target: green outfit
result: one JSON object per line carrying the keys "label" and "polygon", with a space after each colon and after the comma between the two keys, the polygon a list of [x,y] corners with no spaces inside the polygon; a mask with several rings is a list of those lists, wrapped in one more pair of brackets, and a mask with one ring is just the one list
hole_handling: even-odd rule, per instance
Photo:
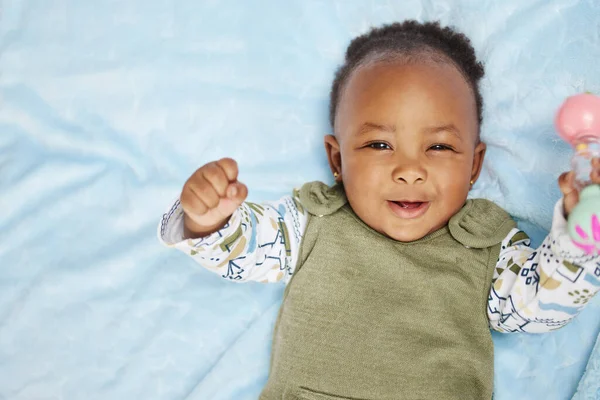
{"label": "green outfit", "polygon": [[260,400],[398,399],[491,399],[493,383],[493,347],[486,310],[488,297],[501,243],[515,224],[506,212],[488,200],[469,200],[446,226],[416,241],[408,243],[397,242],[371,229],[356,216],[348,204],[341,186],[328,187],[318,181],[303,186],[298,196],[310,216],[301,247],[296,270],[286,289],[274,333],[270,376]]}

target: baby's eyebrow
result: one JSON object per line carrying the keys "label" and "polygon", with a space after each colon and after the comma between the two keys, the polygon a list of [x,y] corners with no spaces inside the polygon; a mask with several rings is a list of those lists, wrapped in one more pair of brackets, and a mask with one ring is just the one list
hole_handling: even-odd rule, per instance
{"label": "baby's eyebrow", "polygon": [[453,134],[458,138],[462,140],[462,138],[460,134],[460,130],[453,124],[445,124],[447,125],[428,127],[424,129],[424,133],[437,133],[445,131],[449,132]]}
{"label": "baby's eyebrow", "polygon": [[366,122],[361,125],[357,131],[357,134],[360,135],[370,131],[375,130],[393,133],[397,132],[396,131],[396,127],[393,125],[386,125],[378,124],[370,122]]}

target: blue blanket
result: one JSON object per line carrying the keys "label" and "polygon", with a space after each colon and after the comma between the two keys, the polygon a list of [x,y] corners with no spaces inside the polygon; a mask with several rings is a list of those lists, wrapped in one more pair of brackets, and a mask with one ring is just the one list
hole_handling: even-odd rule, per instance
{"label": "blue blanket", "polygon": [[[568,167],[570,149],[556,137],[552,124],[554,112],[566,96],[586,90],[600,92],[598,20],[600,5],[596,0],[512,1],[475,0],[343,1],[126,0],[68,1],[3,0],[0,12],[0,333],[0,400],[70,399],[255,399],[267,377],[271,329],[283,294],[281,285],[231,284],[197,266],[189,258],[160,246],[154,234],[160,216],[196,167],[221,156],[236,157],[253,201],[277,198],[307,180],[329,180],[322,140],[327,130],[327,96],[333,74],[350,39],[374,25],[408,18],[437,19],[467,32],[488,69],[483,88],[485,103],[484,139],[488,144],[486,167],[472,194],[487,197],[507,208],[538,244],[550,227],[552,205],[560,197],[555,178]],[[544,335],[493,335],[496,347],[496,400],[568,399],[576,392],[600,329],[600,300],[596,297],[573,323],[558,332]],[[579,390],[582,399],[598,398],[598,349]]]}
{"label": "blue blanket", "polygon": [[600,334],[598,340],[590,357],[586,371],[580,382],[578,389],[572,400],[595,400],[600,399]]}

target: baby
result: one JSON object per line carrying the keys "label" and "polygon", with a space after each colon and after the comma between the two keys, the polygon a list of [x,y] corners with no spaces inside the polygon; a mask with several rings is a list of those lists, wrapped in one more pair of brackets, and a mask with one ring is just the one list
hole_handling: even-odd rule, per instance
{"label": "baby", "polygon": [[[279,201],[257,204],[246,202],[247,187],[239,181],[236,161],[224,159],[204,165],[188,179],[178,200],[163,217],[158,230],[161,241],[186,253],[204,267],[232,281],[286,282],[287,286],[274,331],[270,375],[260,399],[491,399],[493,388],[493,345],[490,328],[502,332],[548,332],[568,324],[600,288],[600,257],[587,256],[570,242],[565,219],[579,200],[571,171],[558,178],[563,198],[556,204],[551,231],[539,249],[530,248],[530,239],[500,207],[484,199],[466,199],[480,172],[487,146],[479,139],[483,104],[478,84],[485,72],[466,36],[436,23],[404,22],[383,26],[353,40],[331,87],[330,117],[333,133],[323,140],[335,184],[331,187],[319,182],[308,183]],[[592,182],[600,184],[600,160],[593,160]]]}

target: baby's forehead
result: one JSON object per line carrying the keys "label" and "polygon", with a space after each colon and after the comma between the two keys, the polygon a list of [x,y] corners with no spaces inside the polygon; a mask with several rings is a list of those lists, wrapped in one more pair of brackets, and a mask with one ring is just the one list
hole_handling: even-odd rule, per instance
{"label": "baby's forehead", "polygon": [[[439,62],[430,60],[412,61],[408,62],[404,60],[397,62],[386,60],[366,64],[357,68],[349,78],[340,98],[341,108],[369,107],[370,103],[382,101],[395,101],[399,98],[407,99],[408,103],[403,105],[410,107],[415,106],[410,100],[418,101],[421,106],[433,106],[445,103],[462,103],[476,112],[476,106],[475,95],[469,84],[457,68],[450,62]],[[427,101],[422,101],[425,96]]]}
{"label": "baby's forehead", "polygon": [[457,68],[447,60],[418,59],[406,60],[379,59],[361,66],[349,79],[341,97],[338,111],[339,123],[345,125],[344,132],[348,132],[349,126],[369,122],[386,125],[401,124],[406,121],[421,121],[423,125],[443,125],[451,123],[462,126],[465,130],[478,132],[477,108],[474,93],[468,83]]}

